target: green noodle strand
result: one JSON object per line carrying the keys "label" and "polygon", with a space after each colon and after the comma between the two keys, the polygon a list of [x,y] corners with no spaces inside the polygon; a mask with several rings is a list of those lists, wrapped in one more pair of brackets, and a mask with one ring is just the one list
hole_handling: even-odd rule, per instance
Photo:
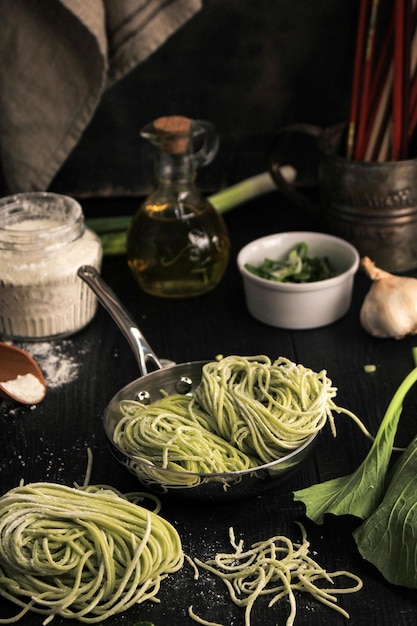
{"label": "green noodle strand", "polygon": [[120,402],[120,410],[124,416],[115,427],[113,438],[115,444],[134,457],[146,460],[154,465],[167,469],[197,473],[220,473],[247,469],[256,466],[257,462],[216,434],[210,431],[206,414],[196,407],[191,414],[189,408],[192,398],[178,394],[166,396],[150,405],[146,405],[133,401]]}
{"label": "green noodle strand", "polygon": [[52,483],[33,483],[12,489],[0,498],[0,594],[23,609],[12,618],[0,619],[0,624],[12,624],[29,611],[45,615],[44,625],[48,625],[56,615],[89,623],[100,623],[109,617],[145,600],[156,601],[161,582],[169,574],[180,569],[184,558],[180,538],[174,527],[156,513],[130,501],[109,486],[88,486],[84,488],[72,488]]}
{"label": "green noodle strand", "polygon": [[[245,611],[245,626],[251,626],[251,613],[256,601],[263,596],[269,596],[269,608],[284,597],[291,607],[285,626],[293,626],[296,616],[296,601],[295,592],[308,593],[316,600],[349,618],[349,614],[338,604],[337,595],[358,592],[363,586],[362,580],[357,576],[347,571],[338,571],[329,573],[309,556],[309,544],[304,527],[298,523],[302,533],[301,543],[294,543],[286,536],[275,536],[266,540],[254,543],[249,550],[243,551],[243,541],[236,542],[233,528],[229,530],[230,542],[233,549],[232,553],[218,553],[214,558],[205,562],[194,558],[194,567],[198,566],[222,579],[228,590],[231,600]],[[213,623],[197,615],[190,605],[188,614],[195,622],[209,626]],[[338,588],[334,586],[334,582],[339,576],[353,581],[352,586]],[[330,584],[331,588],[325,587],[326,583]]]}
{"label": "green noodle strand", "polygon": [[359,420],[348,411],[337,406],[333,400],[337,391],[323,369],[319,374],[282,356],[273,362],[267,357],[262,355],[251,357],[230,356],[204,365],[201,382],[195,391],[191,411],[197,406],[210,416],[210,428],[241,451],[251,456],[257,456],[263,464],[281,457],[298,448],[311,436],[319,432],[328,421],[334,435],[336,431],[332,411],[345,413],[352,416],[366,434],[370,436]]}
{"label": "green noodle strand", "polygon": [[[139,461],[146,461],[153,467],[197,474],[233,472],[253,468],[284,457],[301,446],[320,431],[328,421],[334,436],[336,432],[333,412],[348,414],[370,438],[369,433],[354,414],[337,406],[334,401],[337,391],[323,369],[319,374],[282,356],[273,362],[265,355],[249,357],[230,356],[205,364],[202,370],[202,377],[192,396],[179,394],[165,395],[159,400],[148,405],[131,400],[122,401],[119,406],[122,416],[113,433],[113,440],[119,448]],[[159,477],[152,471],[155,481],[164,482],[163,473]]]}

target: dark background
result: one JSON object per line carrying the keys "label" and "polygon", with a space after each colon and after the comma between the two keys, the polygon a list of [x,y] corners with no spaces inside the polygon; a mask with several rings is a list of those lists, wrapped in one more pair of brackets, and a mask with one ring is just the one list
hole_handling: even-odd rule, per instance
{"label": "dark background", "polygon": [[214,163],[199,173],[199,184],[208,192],[265,170],[265,153],[273,135],[281,126],[294,122],[306,122],[325,126],[348,117],[358,5],[357,0],[205,0],[203,9],[147,60],[106,93],[82,139],[50,186],[50,190],[77,196],[120,196],[145,194],[152,183],[151,156],[145,141],[138,136],[141,126],[161,115],[178,114],[213,121],[221,137],[221,148]]}

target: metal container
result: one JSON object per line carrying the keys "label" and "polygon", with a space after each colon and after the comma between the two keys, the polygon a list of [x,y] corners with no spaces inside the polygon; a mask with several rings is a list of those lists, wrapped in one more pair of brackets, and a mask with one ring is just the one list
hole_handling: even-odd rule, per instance
{"label": "metal container", "polygon": [[[329,232],[351,242],[358,250],[361,256],[369,256],[377,265],[390,272],[401,272],[417,268],[417,159],[379,162],[350,160],[342,156],[346,142],[346,124],[342,123],[322,130],[304,125],[296,125],[283,130],[282,136],[286,136],[286,147],[284,152],[282,137],[278,134],[271,149],[270,158],[271,171],[280,189],[297,204],[309,210]],[[300,136],[304,136],[310,146],[309,157],[316,158],[310,144],[317,141],[316,166],[319,201],[316,205],[300,190],[305,184],[302,173],[295,185],[289,185],[278,173],[280,163],[289,163],[303,173],[303,165],[297,163],[297,159],[302,160],[304,154],[290,155],[291,136],[297,136],[297,145],[301,151]],[[293,155],[295,162],[290,162]],[[310,177],[309,185],[313,184]]]}

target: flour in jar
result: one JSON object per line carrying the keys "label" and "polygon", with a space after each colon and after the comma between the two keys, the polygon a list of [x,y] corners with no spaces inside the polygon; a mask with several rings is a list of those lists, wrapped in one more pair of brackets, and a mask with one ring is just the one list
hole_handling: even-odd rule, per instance
{"label": "flour in jar", "polygon": [[0,199],[0,336],[10,339],[47,341],[70,336],[86,326],[94,317],[98,304],[93,293],[77,275],[78,268],[83,265],[91,265],[99,270],[101,266],[102,250],[100,239],[91,229],[85,227],[81,206],[73,198],[56,194],[31,192]]}
{"label": "flour in jar", "polygon": [[4,230],[23,231],[30,231],[41,230],[60,226],[61,222],[57,220],[45,219],[28,219],[21,222],[14,223],[11,225],[5,225]]}

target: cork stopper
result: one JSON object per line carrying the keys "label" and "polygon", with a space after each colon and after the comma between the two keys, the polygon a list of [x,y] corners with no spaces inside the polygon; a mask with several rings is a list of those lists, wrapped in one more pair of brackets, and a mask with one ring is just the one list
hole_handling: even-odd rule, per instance
{"label": "cork stopper", "polygon": [[189,118],[181,116],[166,116],[156,119],[153,123],[154,130],[157,136],[166,137],[161,148],[166,152],[172,154],[178,154],[186,152],[189,141],[189,134],[191,126],[191,121]]}

